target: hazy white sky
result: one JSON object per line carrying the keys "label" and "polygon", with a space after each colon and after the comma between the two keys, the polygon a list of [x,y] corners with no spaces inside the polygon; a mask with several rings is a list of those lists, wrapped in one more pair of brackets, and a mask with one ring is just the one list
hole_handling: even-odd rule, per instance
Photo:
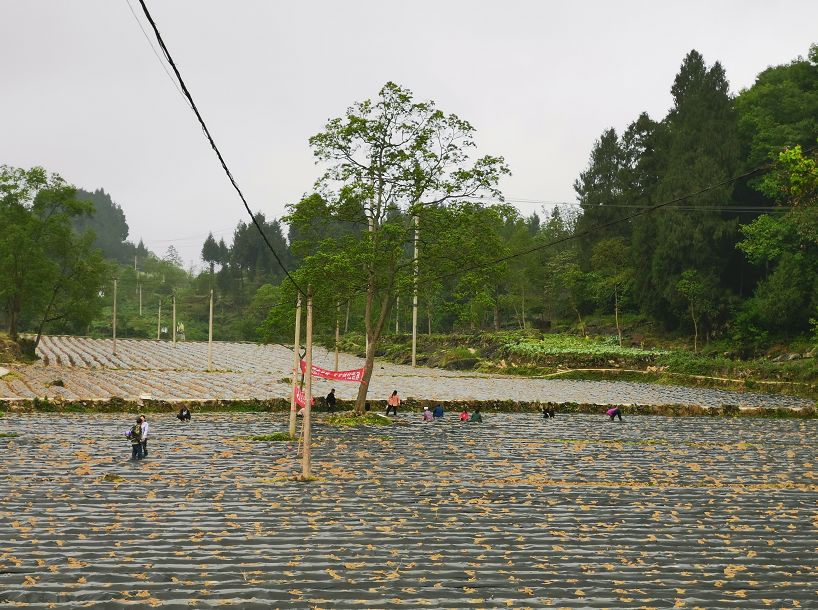
{"label": "hazy white sky", "polygon": [[[818,2],[813,0],[657,1],[360,1],[146,1],[208,125],[252,207],[276,218],[311,187],[318,174],[307,140],[352,103],[373,96],[390,79],[475,125],[480,154],[504,155],[514,173],[502,185],[507,198],[553,201],[573,201],[572,182],[586,165],[593,140],[608,126],[621,130],[643,110],[660,119],[670,106],[670,85],[686,52],[695,47],[709,62],[722,61],[734,92],[751,85],[759,70],[806,54],[810,44],[818,41]],[[163,70],[124,0],[0,0],[0,163],[23,167],[41,165],[88,191],[103,187],[125,209],[133,241],[141,238],[160,255],[173,242],[188,262],[198,261],[202,242],[209,231],[228,240],[244,211],[191,113]],[[539,203],[517,205],[525,215],[542,207]],[[143,20],[137,0],[131,0],[134,11]]]}

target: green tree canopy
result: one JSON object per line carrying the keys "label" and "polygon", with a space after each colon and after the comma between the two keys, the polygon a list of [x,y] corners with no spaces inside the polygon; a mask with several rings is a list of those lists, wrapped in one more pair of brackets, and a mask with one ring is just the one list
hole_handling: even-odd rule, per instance
{"label": "green tree canopy", "polygon": [[6,324],[11,338],[16,339],[23,328],[34,329],[37,334],[36,342],[47,325],[68,320],[80,328],[91,320],[100,309],[99,292],[106,282],[110,271],[98,251],[92,247],[94,237],[90,232],[77,237],[72,225],[74,218],[92,213],[92,204],[75,199],[76,190],[55,174],[50,174],[38,167],[27,170],[1,166],[0,171],[0,257],[0,299],[4,304]]}

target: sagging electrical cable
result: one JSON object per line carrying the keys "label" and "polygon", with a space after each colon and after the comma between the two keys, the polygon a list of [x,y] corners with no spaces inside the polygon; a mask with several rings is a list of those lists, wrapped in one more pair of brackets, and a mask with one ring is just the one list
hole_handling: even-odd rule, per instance
{"label": "sagging electrical cable", "polygon": [[279,266],[299,293],[306,296],[306,292],[301,288],[291,275],[268,239],[249,206],[241,190],[228,167],[209,130],[190,93],[159,31],[157,26],[148,9],[144,0],[139,0],[141,6],[166,59],[171,67],[178,81],[184,95],[196,116],[206,137],[217,156],[222,167],[240,198],[253,223],[267,246],[272,253]]}

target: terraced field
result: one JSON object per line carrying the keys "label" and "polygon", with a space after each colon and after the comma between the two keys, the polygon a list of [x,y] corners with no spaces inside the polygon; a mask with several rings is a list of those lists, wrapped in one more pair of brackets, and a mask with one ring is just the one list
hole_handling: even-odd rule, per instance
{"label": "terraced field", "polygon": [[[235,400],[289,398],[290,386],[284,379],[291,377],[292,353],[286,346],[215,342],[213,348],[213,371],[207,372],[207,344],[186,342],[174,346],[168,342],[137,340],[119,340],[115,357],[112,341],[69,337],[44,337],[38,349],[41,361],[33,365],[12,367],[12,374],[0,379],[0,399],[13,400],[40,398],[75,400],[104,400],[116,397],[134,401],[142,397],[171,401]],[[405,366],[382,362],[376,364],[369,395],[373,399],[385,399],[395,388],[405,397],[445,401],[474,400],[503,400],[655,405],[677,404],[705,406],[786,407],[812,406],[812,402],[797,398],[696,388],[629,383],[520,378]],[[354,399],[358,387],[350,383],[315,380],[315,395],[323,395],[336,386],[338,399]],[[314,351],[314,363],[331,370],[335,356],[320,347]],[[340,369],[363,367],[362,359],[345,354],[340,359]]]}
{"label": "terraced field", "polygon": [[154,419],[149,459],[132,464],[122,433],[128,422],[124,415],[8,415],[0,420],[0,432],[15,432],[20,436],[0,440],[0,607],[199,608],[235,605],[245,608],[816,608],[818,597],[818,420],[628,417],[620,425],[598,416],[572,415],[544,421],[533,415],[487,415],[484,425],[459,424],[451,415],[433,424],[419,424],[416,414],[399,416],[412,425],[348,431],[316,424],[314,451],[316,480],[304,485],[288,478],[299,468],[292,443],[248,443],[241,436],[284,430],[283,416],[209,414],[182,425],[168,415]]}

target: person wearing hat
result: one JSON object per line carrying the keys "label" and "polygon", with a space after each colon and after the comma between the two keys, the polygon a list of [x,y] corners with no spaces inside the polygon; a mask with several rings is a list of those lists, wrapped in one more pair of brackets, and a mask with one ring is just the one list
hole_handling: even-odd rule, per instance
{"label": "person wearing hat", "polygon": [[423,414],[422,417],[424,422],[428,422],[433,420],[433,415],[428,406],[424,406]]}

